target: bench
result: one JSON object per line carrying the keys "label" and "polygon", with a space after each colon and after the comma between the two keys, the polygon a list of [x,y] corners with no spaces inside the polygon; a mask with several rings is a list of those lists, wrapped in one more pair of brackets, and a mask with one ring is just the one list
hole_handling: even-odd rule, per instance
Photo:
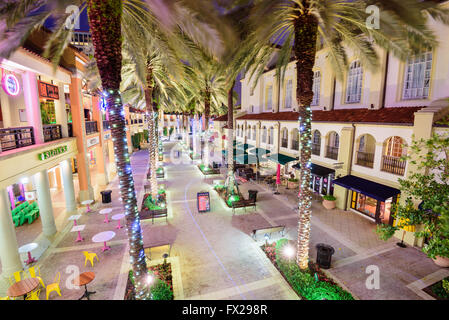
{"label": "bench", "polygon": [[149,211],[149,214],[148,212],[149,218],[153,219],[152,220],[152,224],[154,224],[154,219],[157,218],[164,217],[166,218],[166,222],[168,222],[168,210],[166,209],[162,210],[157,210]]}
{"label": "bench", "polygon": [[232,202],[232,206],[233,214],[234,215],[236,207],[237,208],[242,208],[242,206],[245,210],[246,213],[246,207],[248,207],[253,206],[256,211],[256,201],[251,199],[247,199],[249,200],[241,200],[237,202]]}
{"label": "bench", "polygon": [[256,236],[261,234],[265,236],[267,234],[270,240],[271,238],[272,233],[278,232],[282,235],[280,236],[284,236],[285,228],[285,226],[275,226],[271,227],[258,229],[254,229],[251,234],[252,238],[257,241]]}

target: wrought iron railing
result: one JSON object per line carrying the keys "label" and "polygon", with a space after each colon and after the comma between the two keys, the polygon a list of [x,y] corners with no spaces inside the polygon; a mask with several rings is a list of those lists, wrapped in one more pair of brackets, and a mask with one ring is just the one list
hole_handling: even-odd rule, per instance
{"label": "wrought iron railing", "polygon": [[96,121],[86,121],[85,124],[86,135],[87,135],[98,132],[98,126]]}
{"label": "wrought iron railing", "polygon": [[326,154],[326,158],[331,158],[329,159],[337,160],[338,158],[338,147],[331,146],[327,146]]}
{"label": "wrought iron railing", "polygon": [[315,155],[320,156],[320,144],[318,144],[312,143],[311,150],[312,154]]}
{"label": "wrought iron railing", "polygon": [[404,175],[405,171],[406,163],[407,162],[398,157],[383,155],[382,158],[381,171],[383,171],[398,175]]}
{"label": "wrought iron railing", "polygon": [[33,127],[18,127],[14,128],[8,128],[0,129],[0,133],[1,149],[2,151],[6,151],[20,148],[36,144],[35,143],[34,136]]}
{"label": "wrought iron railing", "polygon": [[46,142],[58,140],[62,138],[61,127],[61,125],[59,124],[53,124],[49,125],[43,125],[43,128],[44,142]]}
{"label": "wrought iron railing", "polygon": [[374,160],[374,153],[370,153],[358,151],[357,153],[356,164],[361,166],[373,168]]}

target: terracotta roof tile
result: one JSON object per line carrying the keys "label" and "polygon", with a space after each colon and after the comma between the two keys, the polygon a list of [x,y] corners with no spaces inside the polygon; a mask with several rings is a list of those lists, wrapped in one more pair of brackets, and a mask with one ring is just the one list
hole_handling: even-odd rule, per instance
{"label": "terracotta roof tile", "polygon": [[227,121],[227,119],[228,117],[226,113],[225,115],[219,116],[213,119],[213,121]]}
{"label": "terracotta roof tile", "polygon": [[[377,123],[413,124],[414,120],[414,113],[425,107],[391,107],[377,110],[371,110],[366,108],[348,109],[337,109],[329,111],[316,110],[312,112],[312,122],[332,122]],[[237,120],[254,120],[277,121],[298,121],[299,112],[278,112],[276,113],[270,113],[248,114],[237,118]]]}

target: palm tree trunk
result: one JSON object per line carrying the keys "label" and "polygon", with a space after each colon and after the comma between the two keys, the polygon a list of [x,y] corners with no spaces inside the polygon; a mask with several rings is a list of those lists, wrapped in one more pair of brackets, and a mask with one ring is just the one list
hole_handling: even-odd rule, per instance
{"label": "palm tree trunk", "polygon": [[155,123],[156,120],[154,116],[153,103],[152,94],[153,96],[153,74],[151,64],[147,64],[147,80],[145,91],[145,96],[147,111],[149,115],[148,123],[149,139],[150,142],[149,147],[149,160],[150,182],[150,187],[152,199],[155,201],[158,193],[157,180],[156,166],[157,164],[156,155],[158,148],[156,144],[155,132],[156,128]]}
{"label": "palm tree trunk", "polygon": [[231,195],[234,194],[235,183],[234,170],[234,157],[233,152],[234,146],[233,142],[234,140],[233,133],[234,135],[233,126],[233,89],[235,84],[234,80],[228,92],[228,122],[227,127],[228,125],[227,146],[227,158],[228,168],[226,184],[227,190],[227,195]]}
{"label": "palm tree trunk", "polygon": [[207,168],[209,165],[209,146],[208,142],[209,138],[209,128],[210,108],[210,95],[211,95],[208,84],[207,86],[206,84],[205,96],[205,100],[204,121],[205,130],[204,147],[205,145],[204,152],[203,163]]}
{"label": "palm tree trunk", "polygon": [[[300,157],[300,168],[299,181],[300,179],[298,206],[299,218],[297,252],[296,261],[300,268],[304,270],[308,268],[309,254],[309,245],[311,225],[311,220],[312,192],[310,188],[311,176],[310,162],[311,160],[311,123],[312,113],[310,107],[313,97],[313,67],[315,62],[317,29],[318,25],[316,18],[312,15],[306,12],[298,17],[294,22],[295,41],[294,46],[294,53],[296,61],[297,83],[297,100],[299,108],[299,113]],[[303,0],[305,7],[308,7],[308,0]]]}
{"label": "palm tree trunk", "polygon": [[135,279],[135,297],[139,300],[148,298],[148,288],[145,281],[148,273],[146,264],[136,195],[126,140],[125,121],[121,96],[119,90],[121,79],[121,71],[122,61],[121,48],[122,44],[121,27],[122,0],[88,0],[87,4],[88,10],[88,16],[93,45],[95,50],[95,57],[100,75],[106,100],[108,116],[111,124],[111,131],[115,153],[116,166],[118,175],[121,198],[125,208],[126,222],[130,252],[130,261]]}

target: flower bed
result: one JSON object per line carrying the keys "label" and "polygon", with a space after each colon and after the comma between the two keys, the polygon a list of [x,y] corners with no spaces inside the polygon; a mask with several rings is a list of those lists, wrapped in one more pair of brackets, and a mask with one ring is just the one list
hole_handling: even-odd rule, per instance
{"label": "flower bed", "polygon": [[449,277],[446,278],[433,284],[432,285],[425,288],[422,290],[433,297],[438,300],[449,300]]}
{"label": "flower bed", "polygon": [[[152,300],[173,300],[173,291],[172,276],[171,263],[164,263],[157,265],[148,267],[149,274],[154,276],[156,280],[153,284],[150,289]],[[130,269],[128,277],[124,300],[135,300],[134,291],[134,282],[133,273]]]}
{"label": "flower bed", "polygon": [[[156,170],[156,177],[159,178],[164,178],[165,176],[165,172],[164,168],[160,167]],[[148,180],[151,179],[150,172],[151,169],[149,169],[147,173],[147,178]]]}
{"label": "flower bed", "polygon": [[270,244],[261,246],[261,248],[297,294],[303,299],[308,300],[354,300],[351,294],[343,289],[331,279],[327,277],[325,273],[314,263],[310,261],[308,270],[302,271],[293,259],[289,260],[283,257],[282,252],[284,246],[288,243],[288,239],[282,239]]}
{"label": "flower bed", "polygon": [[207,167],[203,164],[201,164],[197,166],[203,174],[206,175],[216,174],[220,174],[220,169],[218,168],[215,169],[208,166]]}
{"label": "flower bed", "polygon": [[[226,197],[226,190],[225,186],[220,185],[216,185],[215,187],[214,185],[214,190],[218,193],[220,197],[226,204],[228,208],[232,208],[232,203],[235,203],[237,207],[238,206],[244,203],[244,199],[243,195],[231,195],[227,200]],[[244,206],[254,206],[251,204],[252,205],[247,205]]]}
{"label": "flower bed", "polygon": [[159,193],[157,197],[156,201],[153,200],[151,194],[145,194],[142,201],[141,210],[139,215],[141,220],[149,219],[153,219],[155,217],[159,217],[166,216],[167,214],[166,195],[165,190],[159,190]]}

